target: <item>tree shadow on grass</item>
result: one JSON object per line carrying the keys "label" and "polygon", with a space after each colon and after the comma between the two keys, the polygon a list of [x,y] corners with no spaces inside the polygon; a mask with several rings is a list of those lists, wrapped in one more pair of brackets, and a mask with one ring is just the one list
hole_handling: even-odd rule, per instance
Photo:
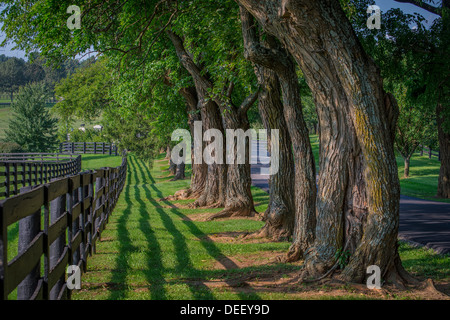
{"label": "tree shadow on grass", "polygon": [[[185,237],[176,227],[168,214],[159,205],[158,199],[164,198],[162,192],[152,183],[149,185],[153,190],[155,196],[152,198],[152,192],[144,185],[146,192],[146,197],[156,209],[160,216],[166,229],[172,234],[174,238],[173,242],[175,247],[178,263],[176,270],[188,276],[195,274],[203,274],[195,269],[190,259]],[[170,212],[181,218],[182,223],[186,225],[191,233],[197,238],[208,253],[212,257],[222,265],[226,270],[235,269],[239,267],[229,258],[221,252],[214,242],[210,241],[204,241],[208,236],[198,228],[196,224],[185,215],[175,208],[170,201],[164,200],[160,200],[165,204],[171,207]],[[214,297],[207,287],[202,281],[196,281],[196,287],[192,284],[188,284],[192,293],[196,299],[210,299]],[[249,288],[247,293],[239,291],[236,292],[240,299],[260,299],[262,298]],[[139,166],[142,176],[147,176],[152,182],[154,180],[148,168],[145,167],[145,174],[141,166]],[[231,288],[236,286],[235,282],[227,279],[223,279]],[[202,290],[197,292],[199,285]]]}
{"label": "tree shadow on grass", "polygon": [[[160,217],[164,227],[173,237],[173,245],[175,249],[176,263],[175,271],[179,274],[185,275],[195,269],[192,264],[188,247],[184,236],[177,228],[170,217],[165,211],[165,210],[157,206],[157,201],[151,196],[151,192],[147,186],[147,177],[151,181],[151,185],[154,189],[154,181],[155,181],[149,171],[144,172],[140,163],[137,161],[137,165],[143,178],[145,176],[142,187],[144,189],[146,197],[155,208]],[[215,299],[209,288],[201,282],[197,282],[197,286],[191,283],[188,283],[189,288],[194,298],[198,300]]]}
{"label": "tree shadow on grass", "polygon": [[[128,263],[127,254],[133,249],[128,229],[126,225],[131,213],[132,201],[131,203],[130,194],[131,168],[130,162],[128,162],[127,171],[127,180],[124,192],[124,196],[127,206],[123,211],[117,222],[117,229],[119,248],[119,252],[116,257],[115,265],[116,267],[112,271],[111,285],[107,287],[110,292],[109,299],[117,300],[118,299],[122,299],[126,297],[127,290],[125,289],[125,285],[128,270],[131,268]],[[137,178],[137,173],[133,165],[133,171],[135,179]]]}
{"label": "tree shadow on grass", "polygon": [[145,203],[142,199],[139,185],[140,181],[138,174],[136,165],[137,161],[133,156],[128,156],[128,177],[124,195],[127,206],[118,220],[118,232],[119,252],[116,259],[116,267],[112,272],[111,284],[108,288],[110,291],[109,299],[122,299],[126,297],[129,289],[126,283],[128,273],[131,268],[128,261],[130,252],[139,250],[131,244],[130,234],[127,226],[127,222],[134,204],[130,197],[130,191],[132,178],[131,171],[133,171],[135,199],[139,205],[139,227],[146,239],[147,245],[146,256],[147,254],[147,270],[145,273],[147,281],[150,285],[151,299],[166,299],[166,294],[164,288],[163,268],[161,258],[161,249],[149,222],[149,218]]}
{"label": "tree shadow on grass", "polygon": [[144,235],[147,243],[147,249],[146,253],[147,259],[147,270],[145,274],[147,280],[150,285],[151,300],[161,300],[166,299],[166,293],[164,288],[165,280],[163,272],[162,255],[161,247],[160,246],[150,223],[150,217],[143,199],[141,196],[141,186],[137,186],[140,182],[144,185],[147,181],[140,168],[139,161],[138,159],[134,159],[132,165],[137,172],[138,168],[141,172],[141,177],[143,181],[137,180],[134,188],[135,192],[135,198],[139,205],[139,212],[140,216],[139,223],[139,228]]}

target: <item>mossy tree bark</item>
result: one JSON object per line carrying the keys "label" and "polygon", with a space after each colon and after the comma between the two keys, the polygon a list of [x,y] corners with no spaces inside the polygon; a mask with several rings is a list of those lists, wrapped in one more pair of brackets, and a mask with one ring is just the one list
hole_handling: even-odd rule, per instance
{"label": "mossy tree bark", "polygon": [[399,209],[399,183],[393,145],[393,138],[397,112],[395,100],[384,92],[380,73],[377,67],[364,51],[338,1],[272,1],[238,0],[241,4],[254,16],[265,30],[277,37],[298,63],[313,93],[320,121],[320,173],[318,185],[316,235],[314,245],[307,249],[305,263],[309,275],[318,276],[325,274],[336,263],[336,253],[352,244],[353,248],[348,263],[341,273],[342,278],[347,281],[364,282],[368,265],[376,265],[381,268],[383,278],[397,282],[408,281],[399,259],[397,248]]}

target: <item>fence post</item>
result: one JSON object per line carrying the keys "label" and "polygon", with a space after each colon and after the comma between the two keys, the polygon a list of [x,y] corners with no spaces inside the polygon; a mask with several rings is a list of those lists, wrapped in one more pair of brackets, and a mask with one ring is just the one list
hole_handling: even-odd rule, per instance
{"label": "fence post", "polygon": [[85,255],[85,228],[84,230],[85,224],[85,212],[83,204],[84,200],[86,196],[84,192],[85,190],[83,186],[83,184],[84,174],[80,174],[80,188],[78,188],[78,201],[82,204],[81,207],[81,212],[77,220],[78,220],[78,227],[80,231],[81,229],[81,238],[82,238],[78,251],[79,258],[82,262],[83,268],[84,271],[85,269],[86,258]]}
{"label": "fence post", "polygon": [[73,155],[74,151],[74,142],[72,142],[71,145],[71,152]]}
{"label": "fence post", "polygon": [[[77,188],[72,191],[71,198],[71,205],[70,212],[72,212],[72,207],[76,205],[78,203],[79,199],[79,193],[78,188]],[[74,221],[73,222],[71,227],[72,231],[72,237],[68,239],[71,243],[73,238],[77,233],[79,228],[79,217]],[[80,257],[79,250],[80,247],[74,251],[72,251],[72,264],[77,265],[79,261]]]}
{"label": "fence post", "polygon": [[8,198],[10,194],[10,173],[9,164],[7,161],[5,164],[5,197]]}
{"label": "fence post", "polygon": [[94,153],[95,155],[97,150],[96,149],[96,142],[94,142]]}
{"label": "fence post", "polygon": [[[96,218],[95,221],[92,221],[94,228],[94,234],[97,234],[100,238],[100,234],[99,225],[101,221],[101,217],[103,214],[101,216]],[[97,177],[96,180],[95,185],[96,195],[98,190],[99,190],[104,186],[103,181],[103,177]],[[96,201],[94,205],[94,214],[102,204],[102,197],[104,196],[100,196]],[[96,253],[96,243],[94,242],[92,248],[93,246],[93,252]],[[101,174],[104,175],[104,174],[105,173]]]}
{"label": "fence post", "polygon": [[[41,213],[39,209],[33,214],[19,221],[19,234],[18,251],[20,255],[32,241],[39,232],[40,230]],[[32,296],[34,292],[37,287],[40,276],[40,261],[17,287],[17,300],[29,300]],[[31,187],[25,187],[20,190],[21,193],[29,191],[33,188]]]}
{"label": "fence post", "polygon": [[94,226],[93,228],[93,223],[92,219],[94,211],[94,201],[93,203],[94,195],[93,175],[93,171],[89,171],[89,184],[85,186],[85,194],[86,196],[91,198],[90,203],[90,207],[86,213],[87,215],[87,219],[86,219],[89,225],[87,236],[87,241],[89,248],[89,254],[91,257],[92,253],[92,241]]}
{"label": "fence post", "polygon": [[83,154],[87,153],[86,152],[86,142],[84,142],[83,145]]}
{"label": "fence post", "polygon": [[[64,250],[66,236],[63,234],[55,240],[50,246],[49,252],[50,260],[50,270],[55,267],[62,254]],[[66,203],[66,194],[55,199],[50,202],[50,209],[51,223],[54,223],[60,216],[64,214]],[[50,300],[57,300],[60,292],[63,287],[65,280],[64,274],[63,275],[50,290]]]}
{"label": "fence post", "polygon": [[16,161],[14,164],[13,162],[14,174],[14,194],[15,196],[18,192],[18,164]]}
{"label": "fence post", "polygon": [[105,154],[105,142],[102,142],[102,154]]}

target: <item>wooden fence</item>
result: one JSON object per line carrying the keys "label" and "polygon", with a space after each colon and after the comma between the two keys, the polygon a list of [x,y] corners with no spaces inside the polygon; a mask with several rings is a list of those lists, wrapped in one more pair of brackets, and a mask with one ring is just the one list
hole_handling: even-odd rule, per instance
{"label": "wooden fence", "polygon": [[60,146],[59,153],[84,154],[101,154],[118,155],[117,146],[113,144],[102,142],[65,142],[61,143],[60,142]]}
{"label": "wooden fence", "polygon": [[[76,265],[83,273],[86,269],[87,258],[95,252],[95,245],[103,230],[122,190],[126,179],[127,165],[127,159],[124,155],[120,167],[112,168],[103,168],[93,171],[88,171],[69,177],[61,178],[36,187],[26,187],[30,190],[0,202],[0,299],[7,299],[9,294],[17,288],[17,298],[21,300],[50,299],[70,299],[70,290],[67,285],[66,272],[68,266]],[[9,261],[8,256],[8,250],[13,252],[14,245],[8,242],[8,228],[17,223],[19,224],[19,233],[18,254]]]}
{"label": "wooden fence", "polygon": [[438,150],[436,154],[436,150],[432,150],[432,149],[428,147],[422,146],[422,149],[420,151],[420,155],[423,156],[425,152],[428,156],[430,160],[432,157],[433,156],[437,157],[440,162],[441,160],[440,150],[439,152]]}
{"label": "wooden fence", "polygon": [[65,176],[77,174],[81,171],[81,156],[77,154],[62,154],[28,153],[11,153],[7,154],[0,154],[0,197],[9,197],[18,194],[21,187],[38,185],[48,182],[52,179]]}

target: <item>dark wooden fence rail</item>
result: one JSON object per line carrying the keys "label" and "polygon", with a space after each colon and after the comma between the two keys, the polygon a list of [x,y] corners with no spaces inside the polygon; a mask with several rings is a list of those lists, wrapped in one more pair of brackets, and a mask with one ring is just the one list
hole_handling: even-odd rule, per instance
{"label": "dark wooden fence rail", "polygon": [[441,158],[440,151],[437,151],[437,153],[434,153],[432,152],[434,151],[436,152],[436,150],[433,150],[432,149],[428,147],[422,146],[422,149],[420,151],[420,155],[423,156],[425,151],[426,155],[427,153],[430,160],[433,157],[431,156],[436,156],[440,162],[441,160]]}
{"label": "dark wooden fence rail", "polygon": [[75,154],[73,153],[88,154],[101,154],[118,155],[118,150],[116,145],[108,143],[102,142],[64,142],[60,143],[60,147],[59,152],[62,153],[70,153]]}
{"label": "dark wooden fence rail", "polygon": [[52,179],[65,176],[77,174],[81,171],[81,156],[77,154],[67,154],[23,153],[12,153],[8,154],[0,154],[0,197],[9,197],[18,194],[21,187],[38,185],[48,182]]}
{"label": "dark wooden fence rail", "polygon": [[[114,208],[125,183],[127,170],[127,159],[124,155],[120,167],[112,168],[103,168],[93,171],[84,172],[70,177],[60,178],[48,183],[33,187],[26,187],[30,190],[0,202],[0,299],[7,299],[9,294],[17,288],[17,298],[22,300],[29,299],[70,299],[70,291],[67,286],[66,271],[68,266],[77,265],[83,273],[86,269],[87,258],[95,252],[95,243],[100,236]],[[12,260],[8,262],[8,227],[19,222],[19,252]]]}

